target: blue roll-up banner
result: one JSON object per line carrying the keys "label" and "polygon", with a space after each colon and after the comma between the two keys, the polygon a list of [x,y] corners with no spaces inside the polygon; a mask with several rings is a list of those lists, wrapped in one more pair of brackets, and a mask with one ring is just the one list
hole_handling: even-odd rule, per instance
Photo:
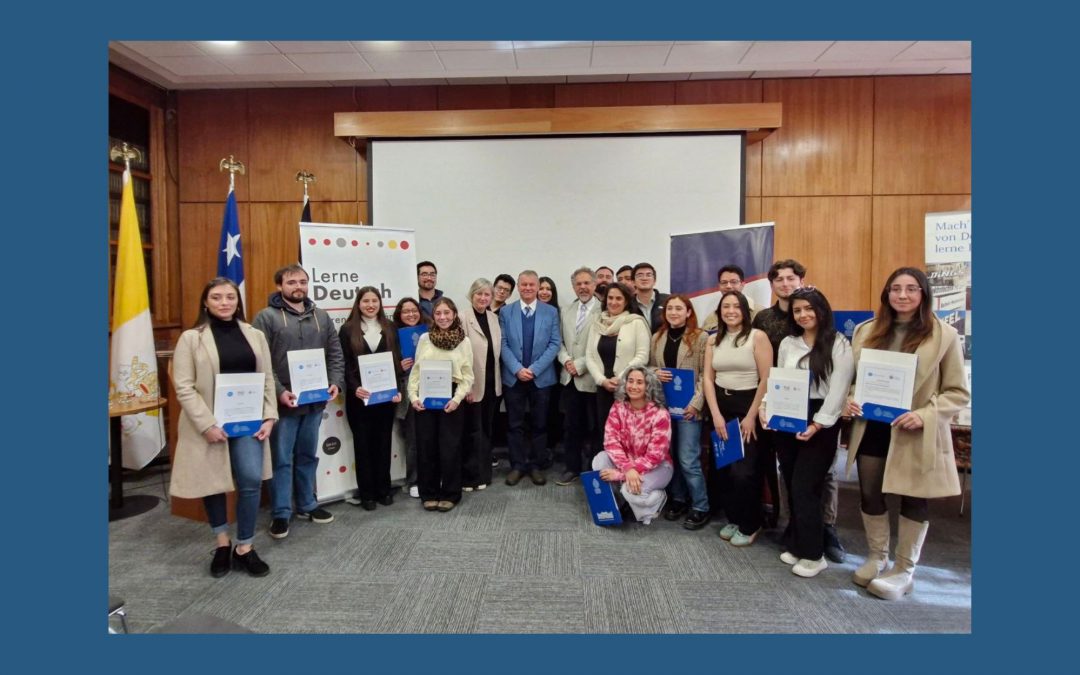
{"label": "blue roll-up banner", "polygon": [[721,296],[718,286],[717,275],[719,268],[727,264],[737,264],[745,272],[743,293],[758,307],[768,307],[771,297],[771,286],[766,276],[773,261],[774,224],[769,222],[720,228],[711,231],[671,236],[671,291],[688,295],[693,302],[700,326],[709,315],[715,312]]}

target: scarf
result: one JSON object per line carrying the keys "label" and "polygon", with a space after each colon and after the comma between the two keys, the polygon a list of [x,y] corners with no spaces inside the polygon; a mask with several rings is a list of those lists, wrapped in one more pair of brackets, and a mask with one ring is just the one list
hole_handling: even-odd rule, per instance
{"label": "scarf", "polygon": [[459,318],[455,317],[454,321],[448,329],[443,330],[436,326],[432,326],[428,333],[429,339],[434,346],[440,349],[448,351],[455,349],[465,338],[465,333]]}
{"label": "scarf", "polygon": [[631,321],[636,320],[645,321],[644,317],[633,313],[629,311],[625,311],[615,316],[611,316],[608,312],[604,311],[596,318],[596,324],[601,335],[606,336],[616,336],[622,327]]}

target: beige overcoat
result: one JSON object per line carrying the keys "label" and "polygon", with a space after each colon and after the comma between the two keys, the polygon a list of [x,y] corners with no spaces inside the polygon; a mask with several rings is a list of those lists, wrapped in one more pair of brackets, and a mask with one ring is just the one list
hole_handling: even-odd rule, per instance
{"label": "beige overcoat", "polygon": [[[173,383],[181,411],[178,423],[178,440],[172,468],[170,491],[172,495],[185,498],[197,498],[235,490],[227,443],[209,443],[202,433],[217,424],[213,412],[214,405],[215,377],[220,368],[218,352],[209,325],[184,331],[175,349],[172,368]],[[257,372],[267,373],[262,419],[278,419],[277,406],[269,346],[263,333],[242,321],[240,326],[255,355]],[[268,439],[263,441],[263,481],[272,476],[270,447]]]}
{"label": "beige overcoat", "polygon": [[[913,432],[892,427],[890,449],[886,460],[883,493],[925,498],[933,498],[959,495],[961,491],[955,460],[950,424],[954,416],[970,399],[965,376],[961,343],[957,330],[935,318],[932,335],[915,351],[918,358],[911,409],[923,419],[924,427]],[[867,421],[856,418],[853,423],[847,462],[848,474],[854,464]],[[872,331],[873,319],[856,326],[853,336],[852,346],[856,369],[866,340]],[[855,386],[853,382],[850,392],[854,394]]]}
{"label": "beige overcoat", "polygon": [[[488,341],[471,305],[462,315],[466,335],[471,345],[473,353],[473,362],[474,380],[471,390],[474,402],[479,402],[490,393],[485,391],[486,375],[486,357],[488,346]],[[486,310],[489,330],[491,334],[491,342],[494,358],[494,377],[495,391],[492,395],[497,397],[502,395],[502,388],[500,364],[501,340],[502,334],[498,316],[490,310]]]}

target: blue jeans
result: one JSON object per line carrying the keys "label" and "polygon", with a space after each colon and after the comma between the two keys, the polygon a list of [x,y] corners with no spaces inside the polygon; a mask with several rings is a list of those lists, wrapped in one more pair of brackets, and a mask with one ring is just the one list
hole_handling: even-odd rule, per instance
{"label": "blue jeans", "polygon": [[[229,438],[228,444],[232,474],[237,490],[236,512],[237,534],[234,544],[243,545],[252,543],[254,536],[256,519],[261,493],[263,458],[263,444],[252,436]],[[228,520],[226,496],[223,492],[202,498],[213,534],[228,532]]]}
{"label": "blue jeans", "polygon": [[272,429],[270,441],[272,453],[273,473],[271,488],[272,518],[289,519],[293,513],[293,499],[295,495],[296,509],[301,512],[309,512],[317,507],[316,493],[317,447],[322,410],[304,415],[282,415]]}
{"label": "blue jeans", "polygon": [[710,509],[705,479],[700,462],[701,452],[700,436],[701,426],[698,418],[691,421],[672,419],[672,451],[675,469],[673,479],[667,488],[672,500],[691,504],[692,508],[699,511],[709,512]]}

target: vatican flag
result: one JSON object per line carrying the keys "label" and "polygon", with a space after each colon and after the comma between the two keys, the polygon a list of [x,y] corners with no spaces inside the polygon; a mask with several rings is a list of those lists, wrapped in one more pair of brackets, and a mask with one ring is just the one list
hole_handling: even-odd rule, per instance
{"label": "vatican flag", "polygon": [[[109,404],[139,399],[158,399],[159,387],[144,257],[129,170],[124,170],[114,287],[110,364]],[[150,412],[122,417],[123,467],[139,470],[157,456],[164,444],[165,437],[163,423],[159,409]]]}

